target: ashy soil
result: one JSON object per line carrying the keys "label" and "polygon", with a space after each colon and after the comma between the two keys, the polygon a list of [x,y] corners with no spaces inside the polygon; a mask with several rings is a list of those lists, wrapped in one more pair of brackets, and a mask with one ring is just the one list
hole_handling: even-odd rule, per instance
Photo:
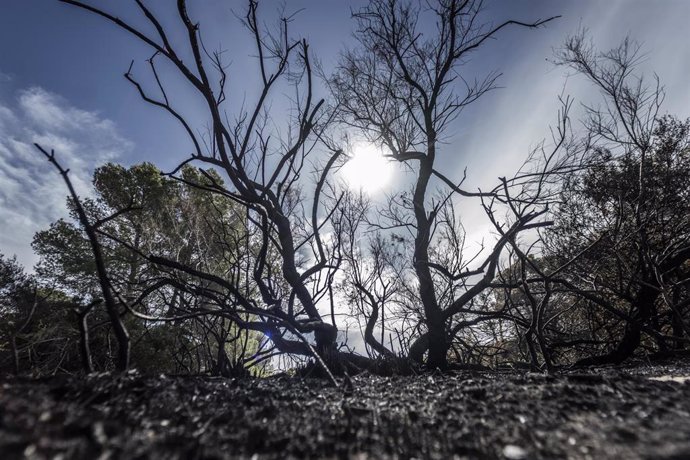
{"label": "ashy soil", "polygon": [[85,377],[33,380],[6,378],[0,381],[0,458],[128,458],[170,459],[175,458],[500,458],[517,459],[548,458],[619,458],[690,459],[690,379],[690,362],[664,365],[596,369],[547,375],[531,373],[457,372],[446,375],[429,374],[407,377],[356,376],[334,389],[326,380],[288,377],[234,380],[220,378],[144,376],[134,372],[118,376],[99,374]]}

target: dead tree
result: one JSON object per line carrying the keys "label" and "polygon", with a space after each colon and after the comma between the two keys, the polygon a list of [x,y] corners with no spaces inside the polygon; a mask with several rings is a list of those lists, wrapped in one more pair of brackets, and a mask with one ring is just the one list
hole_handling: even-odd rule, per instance
{"label": "dead tree", "polygon": [[[120,310],[113,293],[97,232],[98,225],[116,216],[111,216],[104,220],[94,223],[90,222],[69,177],[69,169],[64,169],[55,157],[54,151],[49,152],[39,145],[35,144],[36,148],[41,152],[58,171],[64,180],[74,204],[79,220],[88,238],[95,262],[98,280],[109,317],[118,345],[116,367],[118,371],[124,371],[129,368],[130,352],[130,344],[129,335],[120,314]],[[90,305],[84,314],[80,314],[80,327],[83,358],[86,372],[90,372],[92,368],[88,346],[88,329],[85,323]],[[120,212],[127,212],[126,208]]]}
{"label": "dead tree", "polygon": [[[306,41],[291,38],[289,28],[290,18],[283,18],[274,34],[264,31],[257,17],[258,2],[250,0],[243,23],[254,39],[256,47],[259,94],[254,103],[234,111],[234,122],[230,119],[226,95],[237,90],[226,85],[229,80],[220,52],[211,52],[204,47],[200,27],[189,14],[186,0],[177,0],[177,25],[186,38],[184,43],[173,42],[167,29],[142,0],[133,1],[152,31],[137,28],[99,7],[82,1],[60,0],[110,21],[135,38],[151,47],[153,52],[149,65],[157,93],[152,94],[135,78],[132,65],[125,75],[146,102],[162,109],[179,122],[194,149],[191,157],[179,166],[189,163],[211,166],[223,172],[229,182],[227,186],[216,183],[207,174],[210,184],[195,184],[203,189],[234,201],[247,210],[247,223],[257,232],[258,250],[253,255],[249,274],[250,286],[210,274],[191,266],[154,254],[140,254],[148,260],[161,267],[186,274],[211,284],[211,288],[194,287],[195,292],[217,301],[238,324],[268,334],[278,349],[286,353],[311,354],[310,345],[294,337],[314,333],[316,351],[325,357],[335,354],[337,326],[325,320],[317,307],[317,300],[326,294],[340,263],[337,248],[338,238],[325,242],[321,234],[330,224],[341,197],[330,193],[326,185],[329,175],[342,153],[338,148],[324,148],[326,155],[307,200],[303,192],[308,161],[314,156],[329,120],[323,108],[324,100],[315,98],[309,47]],[[159,59],[166,59],[191,86],[193,93],[204,104],[210,130],[207,144],[197,134],[196,127],[175,105],[174,97],[166,91],[165,76],[160,74],[157,63]],[[270,102],[285,82],[294,84],[296,93],[295,114],[287,120],[288,134],[283,138],[271,131]],[[241,314],[251,314],[256,320],[242,320]],[[194,57],[190,62],[182,59],[188,54]]]}
{"label": "dead tree", "polygon": [[[535,226],[535,220],[542,214],[526,213],[509,228],[477,270],[466,273],[451,272],[435,263],[429,253],[439,213],[450,198],[430,199],[430,189],[436,180],[450,189],[450,194],[462,197],[489,197],[493,195],[466,191],[460,187],[462,182],[448,177],[437,168],[437,159],[442,153],[439,142],[463,108],[475,102],[484,94],[494,88],[498,74],[490,74],[481,80],[462,75],[462,64],[485,43],[510,26],[537,28],[554,18],[525,22],[511,20],[497,25],[483,23],[481,13],[482,1],[440,0],[426,3],[388,0],[375,0],[354,14],[358,27],[356,35],[361,47],[345,54],[338,70],[331,80],[343,122],[360,130],[371,140],[385,146],[391,159],[405,164],[417,174],[410,194],[393,215],[394,221],[384,225],[410,232],[413,239],[413,269],[418,289],[418,299],[423,309],[425,332],[410,349],[414,359],[421,360],[423,354],[428,352],[427,365],[432,368],[446,368],[449,345],[448,327],[453,317],[462,310],[469,300],[485,288],[493,277],[501,250],[515,234]],[[445,305],[440,304],[435,279],[437,273],[459,280],[484,273],[482,278],[464,294]],[[421,32],[420,17],[435,21],[436,30]],[[413,219],[396,217],[411,214]]]}
{"label": "dead tree", "polygon": [[17,377],[20,373],[20,358],[19,349],[17,345],[17,339],[24,331],[31,322],[37,307],[41,299],[38,294],[37,289],[33,288],[33,300],[29,311],[24,320],[10,335],[10,345],[12,352],[14,373]]}

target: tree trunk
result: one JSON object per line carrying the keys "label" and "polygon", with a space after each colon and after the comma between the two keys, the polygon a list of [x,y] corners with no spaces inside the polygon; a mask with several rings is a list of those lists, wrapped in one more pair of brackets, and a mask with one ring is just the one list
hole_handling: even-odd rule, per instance
{"label": "tree trunk", "polygon": [[431,317],[427,316],[427,320],[429,331],[429,344],[427,360],[427,367],[430,369],[438,369],[443,370],[447,369],[448,365],[447,361],[448,343],[445,336],[445,323],[441,318],[440,322],[435,316]]}
{"label": "tree trunk", "polygon": [[382,313],[384,309],[379,307],[378,303],[374,302],[372,306],[372,311],[366,325],[364,337],[367,344],[373,348],[379,355],[386,357],[394,357],[394,354],[381,342],[377,340],[374,334],[374,328],[378,319],[379,309]]}
{"label": "tree trunk", "polygon": [[125,371],[129,368],[130,348],[130,337],[120,315],[118,307],[112,292],[106,268],[101,246],[98,239],[95,227],[90,222],[79,198],[68,175],[69,170],[65,170],[56,160],[53,152],[49,153],[38,144],[34,144],[59,171],[73,199],[79,220],[82,225],[90,243],[96,266],[98,280],[105,301],[106,307],[118,344],[118,357],[116,366],[119,371]]}
{"label": "tree trunk", "polygon": [[623,336],[615,349],[607,354],[584,359],[577,362],[576,365],[590,365],[613,364],[619,364],[632,356],[639,346],[641,341],[642,326],[652,317],[654,310],[654,304],[659,294],[659,290],[647,284],[643,284],[638,292],[634,306],[634,311],[631,317],[632,321],[627,322]]}
{"label": "tree trunk", "polygon": [[610,362],[616,364],[621,363],[633,355],[639,346],[641,341],[642,325],[652,317],[654,309],[654,304],[658,295],[658,291],[652,287],[644,285],[640,290],[638,294],[634,313],[632,317],[635,321],[627,323],[623,337],[617,347],[610,355]]}
{"label": "tree trunk", "polygon": [[81,359],[83,368],[86,373],[93,373],[94,370],[90,345],[88,321],[88,317],[91,312],[91,308],[87,307],[84,311],[77,311],[80,336],[80,343],[79,341]]}
{"label": "tree trunk", "polygon": [[447,354],[449,346],[446,337],[445,322],[435,294],[435,289],[429,265],[429,257],[428,250],[430,242],[431,224],[434,218],[427,215],[425,204],[426,191],[432,172],[435,149],[435,136],[431,131],[428,135],[427,157],[420,161],[420,170],[415,188],[413,199],[414,212],[417,228],[417,233],[415,237],[414,258],[414,269],[419,282],[419,292],[425,315],[428,332],[428,344],[427,367],[431,369],[438,369],[443,370],[447,369]]}
{"label": "tree trunk", "polygon": [[19,354],[16,341],[16,335],[12,334],[10,340],[13,357],[13,371],[15,376],[18,376],[20,371],[20,361]]}

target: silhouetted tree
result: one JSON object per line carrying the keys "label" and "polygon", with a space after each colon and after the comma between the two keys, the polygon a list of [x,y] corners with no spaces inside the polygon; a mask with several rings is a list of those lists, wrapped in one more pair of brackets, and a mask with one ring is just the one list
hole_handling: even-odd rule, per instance
{"label": "silhouetted tree", "polygon": [[95,265],[99,288],[106,306],[106,310],[118,344],[116,366],[119,371],[123,371],[129,369],[130,355],[130,337],[122,320],[110,281],[102,249],[97,232],[98,227],[121,213],[126,212],[127,208],[120,209],[114,214],[95,222],[90,220],[72,184],[69,174],[69,170],[64,168],[56,158],[53,150],[49,152],[39,145],[35,144],[36,148],[44,155],[60,174],[68,189],[74,208],[75,213],[82,228],[86,234]]}
{"label": "silhouetted tree", "polygon": [[[275,34],[264,31],[257,17],[258,3],[250,0],[244,24],[255,40],[259,89],[255,102],[240,108],[229,107],[225,92],[238,89],[225,86],[229,80],[220,52],[208,52],[202,45],[200,26],[190,17],[185,0],[177,1],[177,23],[186,39],[184,43],[170,40],[169,31],[143,2],[135,1],[143,17],[151,27],[150,31],[139,29],[98,7],[81,1],[62,0],[66,3],[107,19],[152,48],[154,54],[149,62],[158,93],[150,94],[136,79],[131,68],[126,75],[145,101],[163,109],[181,124],[195,151],[188,161],[215,167],[224,174],[227,184],[214,183],[203,188],[233,200],[246,208],[248,223],[258,231],[259,250],[248,272],[261,300],[250,297],[231,279],[220,277],[153,251],[143,254],[149,262],[217,284],[224,292],[220,296],[208,289],[202,289],[197,293],[211,299],[239,324],[241,315],[252,315],[257,321],[243,321],[243,327],[266,333],[281,351],[291,353],[312,354],[313,350],[302,334],[314,333],[316,348],[323,357],[335,353],[337,327],[323,320],[315,301],[326,292],[334,270],[338,268],[337,238],[325,241],[320,234],[330,222],[340,198],[329,193],[326,178],[342,152],[336,148],[327,149],[328,157],[318,172],[316,182],[307,205],[303,192],[305,167],[328,122],[322,109],[323,101],[314,97],[311,60],[307,42],[291,38],[288,17],[282,20]],[[194,128],[182,112],[175,108],[174,97],[168,93],[157,69],[157,59],[166,59],[192,87],[194,94],[204,105],[210,130],[207,145],[198,137]],[[280,123],[288,134],[281,138],[278,132],[272,132],[270,104],[279,86],[286,82],[293,82],[297,92],[292,115]],[[268,257],[278,256],[277,268]],[[229,113],[234,111],[236,121],[232,122]],[[311,257],[302,257],[305,250]],[[182,58],[192,56],[191,61]]]}
{"label": "silhouetted tree", "polygon": [[[503,248],[522,231],[542,225],[536,221],[544,212],[528,205],[515,209],[515,220],[505,227],[497,223],[501,233],[499,240],[477,270],[468,270],[467,264],[471,257],[463,257],[462,230],[458,217],[449,209],[451,200],[458,196],[484,199],[487,212],[493,213],[498,202],[506,204],[518,181],[517,177],[486,193],[469,192],[461,188],[462,180],[447,177],[437,166],[439,156],[443,154],[440,141],[461,111],[494,87],[498,74],[493,73],[479,80],[462,74],[462,65],[487,41],[509,26],[536,28],[554,18],[531,22],[507,21],[496,26],[483,21],[481,1],[440,0],[426,3],[388,0],[374,0],[354,14],[358,27],[356,34],[360,47],[345,54],[337,71],[330,80],[342,122],[359,130],[370,140],[385,147],[391,159],[408,165],[415,173],[415,182],[411,191],[391,200],[380,227],[387,229],[396,228],[410,233],[413,246],[410,263],[416,289],[413,296],[422,308],[422,331],[410,350],[413,358],[419,362],[428,351],[427,364],[432,368],[445,368],[453,334],[453,321],[492,280]],[[451,191],[432,196],[433,180]],[[426,20],[435,22],[436,30],[422,32],[420,24]],[[444,233],[446,238],[437,238],[438,233]]]}

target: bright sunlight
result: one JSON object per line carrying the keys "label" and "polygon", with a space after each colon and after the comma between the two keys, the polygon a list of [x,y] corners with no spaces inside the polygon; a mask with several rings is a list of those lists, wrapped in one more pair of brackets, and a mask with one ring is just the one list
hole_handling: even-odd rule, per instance
{"label": "bright sunlight", "polygon": [[373,145],[368,143],[356,144],[352,150],[351,157],[340,170],[340,175],[348,186],[355,190],[361,190],[365,193],[370,195],[380,191],[388,185],[392,177],[393,166],[391,162],[385,157],[380,149]]}

